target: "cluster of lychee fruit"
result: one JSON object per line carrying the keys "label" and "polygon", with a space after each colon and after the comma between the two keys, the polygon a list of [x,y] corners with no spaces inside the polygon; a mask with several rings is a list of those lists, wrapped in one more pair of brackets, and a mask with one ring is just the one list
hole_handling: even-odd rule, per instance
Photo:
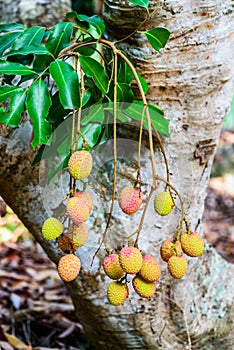
{"label": "cluster of lychee fruit", "polygon": [[127,278],[127,275],[135,275],[131,282],[133,288],[138,295],[144,298],[149,298],[154,295],[156,288],[155,282],[158,280],[161,274],[160,266],[156,260],[152,255],[142,255],[141,251],[137,247],[131,246],[126,246],[120,250],[119,254],[113,253],[105,257],[103,261],[103,268],[106,275],[115,281],[110,282],[107,289],[107,297],[110,303],[115,306],[121,305],[129,296],[129,290]]}
{"label": "cluster of lychee fruit", "polygon": [[[71,282],[77,277],[80,271],[81,265],[79,257],[75,254],[76,250],[87,242],[88,238],[88,228],[85,222],[86,222],[92,209],[93,201],[92,195],[86,191],[75,191],[67,202],[65,220],[69,218],[68,228],[65,230],[64,224],[59,219],[52,217],[48,218],[44,223],[42,227],[42,234],[45,239],[50,240],[58,239],[58,246],[67,254],[60,258],[58,265],[58,272],[61,278],[66,282]],[[92,168],[92,156],[87,150],[81,150],[73,153],[68,162],[68,170],[71,176],[75,180],[82,180],[90,175]]]}

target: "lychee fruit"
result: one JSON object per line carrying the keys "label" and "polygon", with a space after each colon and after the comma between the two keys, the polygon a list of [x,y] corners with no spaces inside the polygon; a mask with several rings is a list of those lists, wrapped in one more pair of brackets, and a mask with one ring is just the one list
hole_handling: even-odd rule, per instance
{"label": "lychee fruit", "polygon": [[68,162],[68,170],[70,174],[73,178],[77,180],[81,180],[85,178],[90,175],[92,168],[92,156],[89,151],[84,150],[80,150],[73,153],[70,158]]}
{"label": "lychee fruit", "polygon": [[79,225],[87,220],[90,212],[89,208],[84,201],[80,198],[76,197],[73,197],[69,199],[67,203],[66,210],[69,217],[76,225]]}
{"label": "lychee fruit", "polygon": [[121,191],[118,199],[119,205],[123,212],[130,215],[134,213],[139,209],[141,204],[142,204],[142,194],[141,190],[130,186],[125,186]]}
{"label": "lychee fruit", "polygon": [[60,259],[58,265],[58,272],[62,280],[63,280],[66,282],[70,282],[74,280],[78,275],[80,271],[81,265],[80,259],[75,255],[73,254],[68,254],[70,255],[66,255],[61,258]]}
{"label": "lychee fruit", "polygon": [[85,191],[81,192],[83,191],[78,191],[75,193],[75,197],[80,198],[84,201],[87,206],[88,206],[90,212],[92,210],[93,202],[93,198],[91,194]]}
{"label": "lychee fruit", "polygon": [[62,251],[66,253],[70,253],[76,250],[73,247],[73,245],[71,241],[67,236],[63,234],[64,235],[61,235],[58,239],[58,245]]}
{"label": "lychee fruit", "polygon": [[114,280],[120,279],[124,274],[125,273],[121,266],[119,262],[119,255],[117,254],[110,254],[110,255],[105,257],[103,261],[103,267],[105,272],[108,277]]}
{"label": "lychee fruit", "polygon": [[185,233],[181,235],[181,245],[184,252],[186,254],[191,257],[196,257],[201,256],[204,250],[204,242],[202,238],[198,232],[188,232],[190,233]]}
{"label": "lychee fruit", "polygon": [[113,281],[108,285],[107,292],[107,296],[110,303],[111,304],[115,306],[121,305],[127,298],[129,293],[129,290],[127,284],[123,284],[117,281]]}
{"label": "lychee fruit", "polygon": [[51,240],[55,239],[61,235],[64,229],[64,225],[56,218],[51,217],[44,221],[42,228],[42,233],[43,237],[47,240]]}
{"label": "lychee fruit", "polygon": [[75,250],[80,247],[84,245],[87,242],[88,238],[88,228],[86,224],[84,223],[82,223],[78,225],[71,225],[69,228],[68,233],[67,235],[71,242],[73,246],[74,251]]}
{"label": "lychee fruit", "polygon": [[182,250],[181,245],[179,241],[174,242],[174,238],[172,238],[163,242],[163,243],[160,249],[160,254],[162,259],[166,262],[168,262],[168,261],[171,256],[174,256],[178,255],[178,256],[182,255]]}
{"label": "lychee fruit", "polygon": [[122,248],[119,254],[119,261],[122,268],[125,272],[130,274],[134,274],[139,272],[142,266],[142,262],[143,260],[142,255],[139,249],[135,247],[131,246],[130,247],[126,247]]}
{"label": "lychee fruit", "polygon": [[172,256],[168,261],[168,270],[172,277],[176,278],[174,279],[179,279],[183,277],[184,276],[186,272],[188,267],[187,260],[182,256]]}
{"label": "lychee fruit", "polygon": [[159,278],[161,274],[160,266],[159,265],[154,257],[150,255],[145,255],[143,258],[142,266],[138,274],[142,278],[146,281],[149,282],[154,282],[159,279]]}
{"label": "lychee fruit", "polygon": [[174,206],[174,201],[170,193],[168,192],[161,192],[156,195],[154,201],[154,206],[155,210],[159,215],[164,216],[168,215],[172,210]]}
{"label": "lychee fruit", "polygon": [[133,287],[137,294],[144,298],[149,298],[153,296],[155,292],[156,288],[155,283],[153,282],[148,282],[139,276],[135,276],[132,281],[132,283]]}

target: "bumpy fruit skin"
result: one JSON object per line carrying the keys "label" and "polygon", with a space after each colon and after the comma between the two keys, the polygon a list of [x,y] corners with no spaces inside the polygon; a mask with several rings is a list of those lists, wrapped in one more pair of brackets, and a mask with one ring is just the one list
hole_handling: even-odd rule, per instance
{"label": "bumpy fruit skin", "polygon": [[64,256],[59,260],[58,267],[58,272],[62,280],[63,280],[66,282],[70,282],[74,280],[78,275],[80,271],[81,264],[80,260],[77,256],[73,254],[69,254],[69,255]]}
{"label": "bumpy fruit skin", "polygon": [[195,232],[188,232],[190,233],[185,233],[181,235],[181,245],[184,252],[186,254],[191,257],[196,257],[201,256],[204,250],[204,242],[202,238],[199,233]]}
{"label": "bumpy fruit skin", "polygon": [[54,218],[48,218],[43,224],[42,229],[42,233],[43,237],[47,240],[51,240],[55,239],[61,235],[64,229],[64,227],[63,225],[58,219]]}
{"label": "bumpy fruit skin", "polygon": [[125,186],[121,191],[118,199],[119,205],[123,212],[130,215],[134,213],[139,209],[141,204],[142,204],[142,192],[138,189],[134,188],[130,186]]}
{"label": "bumpy fruit skin", "polygon": [[119,262],[119,258],[118,254],[110,254],[110,255],[105,257],[103,261],[103,267],[105,272],[108,277],[114,280],[120,279],[124,275],[124,271],[121,266]]}
{"label": "bumpy fruit skin", "polygon": [[83,192],[79,191],[75,193],[75,197],[82,199],[88,207],[90,212],[92,210],[93,202],[93,198],[91,194],[85,191]]}
{"label": "bumpy fruit skin", "polygon": [[110,303],[111,304],[115,306],[121,305],[127,298],[129,294],[129,290],[127,285],[116,281],[112,281],[108,286],[107,291],[107,296]]}
{"label": "bumpy fruit skin", "polygon": [[72,243],[69,238],[65,235],[61,235],[58,239],[58,245],[62,251],[66,253],[70,253],[74,251]]}
{"label": "bumpy fruit skin", "polygon": [[188,266],[187,261],[184,257],[180,256],[172,256],[168,261],[168,270],[172,277],[176,278],[174,279],[179,279],[183,277],[185,274],[187,270]]}
{"label": "bumpy fruit skin", "polygon": [[159,278],[161,274],[160,266],[159,265],[153,256],[149,255],[145,255],[143,258],[142,266],[138,274],[143,279],[148,282],[154,282],[159,279]]}
{"label": "bumpy fruit skin", "polygon": [[155,292],[156,288],[155,283],[153,282],[148,282],[143,279],[139,276],[135,276],[132,281],[132,283],[133,287],[137,294],[144,298],[149,298],[153,296]]}
{"label": "bumpy fruit skin", "polygon": [[143,260],[142,255],[139,249],[131,246],[132,247],[126,247],[122,248],[119,254],[119,261],[122,268],[125,272],[130,274],[134,274],[139,272],[142,266],[142,262]]}
{"label": "bumpy fruit skin", "polygon": [[164,216],[168,215],[172,210],[174,206],[174,202],[169,192],[162,192],[157,194],[154,200],[154,206],[155,210],[159,215]]}
{"label": "bumpy fruit skin", "polygon": [[77,151],[72,154],[68,162],[68,170],[70,174],[73,178],[77,180],[81,180],[85,178],[90,175],[92,169],[92,165],[93,161],[92,160],[92,156],[89,152],[85,150],[80,150],[82,151]]}
{"label": "bumpy fruit skin", "polygon": [[79,225],[87,220],[89,215],[90,211],[88,207],[84,201],[81,198],[73,197],[68,200],[66,209],[69,217],[76,225]]}
{"label": "bumpy fruit skin", "polygon": [[68,234],[69,235],[67,235],[71,242],[74,250],[82,246],[87,242],[88,238],[88,228],[86,224],[84,223],[79,224],[81,225],[71,225],[73,226],[69,227]]}
{"label": "bumpy fruit skin", "polygon": [[173,243],[173,238],[170,239],[165,241],[164,241],[160,249],[160,254],[162,259],[166,262],[168,262],[168,261],[171,256],[175,256],[178,255],[178,256],[182,255],[182,252],[181,243],[178,241],[175,242],[177,243]]}

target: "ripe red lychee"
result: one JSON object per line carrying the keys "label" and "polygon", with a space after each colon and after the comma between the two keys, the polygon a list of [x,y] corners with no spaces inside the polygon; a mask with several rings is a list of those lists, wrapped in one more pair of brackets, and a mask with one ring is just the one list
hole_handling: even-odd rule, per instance
{"label": "ripe red lychee", "polygon": [[139,276],[135,276],[132,281],[132,283],[133,287],[137,294],[144,298],[149,298],[153,296],[155,292],[156,288],[155,283],[153,282],[148,282]]}
{"label": "ripe red lychee", "polygon": [[127,284],[123,284],[117,281],[113,281],[108,285],[107,292],[107,296],[110,303],[111,304],[115,306],[121,305],[127,298],[129,293],[129,290]]}
{"label": "ripe red lychee", "polygon": [[181,245],[179,241],[174,242],[174,238],[172,238],[163,242],[163,243],[160,249],[160,254],[162,259],[166,262],[168,262],[169,258],[172,256],[178,255],[178,256],[182,255],[182,250]]}
{"label": "ripe red lychee", "polygon": [[143,259],[140,251],[138,248],[131,246],[130,247],[126,247],[122,248],[119,254],[119,261],[122,268],[125,272],[130,274],[134,274],[139,272],[141,268]]}
{"label": "ripe red lychee", "polygon": [[66,282],[70,282],[74,280],[78,275],[80,270],[81,265],[80,260],[77,256],[73,254],[68,254],[70,255],[66,255],[61,258],[60,259],[58,265],[58,272],[61,278],[62,279]]}
{"label": "ripe red lychee", "polygon": [[114,280],[120,279],[124,274],[125,273],[121,266],[119,262],[119,255],[117,254],[110,254],[110,255],[105,257],[103,261],[103,267],[105,272],[107,276]]}
{"label": "ripe red lychee", "polygon": [[157,194],[154,200],[154,206],[155,210],[159,215],[164,216],[168,215],[172,210],[174,206],[174,201],[170,193],[168,192],[162,192]]}
{"label": "ripe red lychee", "polygon": [[90,175],[92,168],[92,156],[89,152],[85,150],[80,150],[82,151],[77,151],[72,154],[68,162],[68,170],[70,174],[73,178],[77,180],[81,180],[85,178]]}
{"label": "ripe red lychee", "polygon": [[80,247],[84,245],[87,242],[88,238],[88,228],[86,224],[84,223],[82,223],[78,225],[71,225],[68,230],[68,234],[67,235],[71,242],[73,246],[74,251],[75,250]]}
{"label": "ripe red lychee", "polygon": [[149,282],[154,282],[159,279],[159,278],[161,274],[160,266],[159,265],[154,257],[150,255],[145,255],[143,258],[142,266],[138,274],[142,278],[146,281]]}
{"label": "ripe red lychee", "polygon": [[188,266],[187,261],[184,257],[180,256],[172,256],[168,261],[168,270],[172,277],[176,278],[174,279],[179,279],[183,277],[185,274],[187,270]]}
{"label": "ripe red lychee", "polygon": [[88,206],[90,212],[92,209],[93,203],[93,199],[92,195],[88,192],[85,191],[81,192],[83,191],[78,191],[75,193],[75,197],[80,198],[84,201],[87,206]]}
{"label": "ripe red lychee", "polygon": [[125,186],[121,191],[118,199],[119,205],[123,212],[130,215],[134,213],[139,209],[141,204],[142,204],[142,193],[139,189],[129,186]]}
{"label": "ripe red lychee", "polygon": [[42,233],[43,237],[47,240],[51,240],[55,239],[61,235],[64,229],[64,225],[56,218],[51,217],[44,221],[42,228]]}
{"label": "ripe red lychee", "polygon": [[84,201],[80,198],[76,197],[73,197],[68,200],[66,209],[69,217],[76,225],[79,225],[87,220],[90,212],[89,208]]}
{"label": "ripe red lychee", "polygon": [[181,245],[184,252],[185,253],[189,256],[192,257],[196,257],[201,256],[204,250],[204,242],[202,238],[198,232],[188,232],[190,233],[185,233],[181,235]]}

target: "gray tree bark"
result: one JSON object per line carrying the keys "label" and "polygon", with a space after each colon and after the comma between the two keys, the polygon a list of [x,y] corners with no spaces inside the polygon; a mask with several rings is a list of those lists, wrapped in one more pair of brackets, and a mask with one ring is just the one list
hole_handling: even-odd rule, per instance
{"label": "gray tree bark", "polygon": [[[200,1],[182,0],[178,2],[167,0],[159,5],[157,1],[151,2],[153,8],[157,8],[155,14],[146,24],[147,29],[159,26],[168,28],[171,32],[171,38],[165,49],[158,55],[146,42],[143,35],[138,34],[124,42],[120,43],[120,47],[129,55],[150,85],[148,96],[149,102],[159,106],[170,120],[171,137],[164,140],[173,183],[182,195],[185,205],[186,214],[191,223],[192,228],[202,233],[201,221],[207,184],[223,118],[231,103],[234,79],[233,54],[233,7],[231,1],[210,1],[205,5]],[[233,319],[234,312],[233,301],[234,267],[220,257],[210,245],[206,243],[205,254],[199,259],[189,259],[189,271],[182,280],[176,281],[169,277],[164,263],[159,259],[162,271],[162,276],[158,283],[155,296],[149,300],[144,300],[131,293],[131,300],[118,307],[109,306],[106,297],[106,288],[109,281],[104,275],[100,265],[105,252],[101,251],[91,269],[90,264],[105,225],[105,216],[102,208],[109,208],[110,195],[107,190],[104,200],[99,194],[100,188],[112,180],[106,176],[97,183],[97,177],[112,156],[108,152],[109,147],[99,148],[93,152],[95,165],[91,179],[95,185],[95,203],[90,223],[90,238],[87,246],[79,250],[83,268],[77,279],[66,285],[74,304],[75,310],[89,337],[98,349],[130,349],[155,350],[160,349],[231,350],[234,342]],[[31,163],[35,153],[29,146],[31,128],[28,122],[18,129],[12,131],[1,125],[0,152],[0,194],[18,215],[43,247],[51,260],[57,263],[62,253],[54,242],[48,243],[42,239],[40,230],[44,219],[59,206],[57,184],[45,186],[43,182],[43,165],[32,167]],[[131,6],[125,1],[105,0],[104,16],[109,37],[119,39],[128,34],[145,18],[145,10]],[[159,256],[159,248],[162,241],[173,236],[177,232],[180,213],[178,208],[168,217],[163,219],[155,216],[151,206],[146,219],[139,245],[143,252]],[[126,244],[128,234],[134,231],[140,212],[128,221],[115,209],[107,245],[114,249],[119,244]],[[121,139],[119,143],[118,154],[128,160],[135,161],[134,141]],[[144,149],[142,160],[145,182],[150,183],[150,166],[148,149]],[[160,175],[164,171],[162,157],[156,152],[156,161]]]}

